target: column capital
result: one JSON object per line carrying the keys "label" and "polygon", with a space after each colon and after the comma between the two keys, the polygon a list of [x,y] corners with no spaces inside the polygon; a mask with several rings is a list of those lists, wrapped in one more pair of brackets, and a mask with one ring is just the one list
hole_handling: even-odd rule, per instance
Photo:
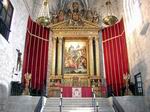
{"label": "column capital", "polygon": [[96,42],[99,42],[99,37],[97,36],[94,38]]}
{"label": "column capital", "polygon": [[58,37],[58,40],[63,40],[63,37]]}
{"label": "column capital", "polygon": [[89,36],[88,38],[89,40],[93,40],[95,38],[93,36]]}
{"label": "column capital", "polygon": [[63,40],[63,37],[58,37],[58,44],[62,44]]}
{"label": "column capital", "polygon": [[94,37],[95,40],[99,40],[99,37],[97,36]]}
{"label": "column capital", "polygon": [[53,36],[54,39],[57,39],[57,36]]}
{"label": "column capital", "polygon": [[52,39],[54,41],[58,40],[56,39],[58,38],[54,36]]}

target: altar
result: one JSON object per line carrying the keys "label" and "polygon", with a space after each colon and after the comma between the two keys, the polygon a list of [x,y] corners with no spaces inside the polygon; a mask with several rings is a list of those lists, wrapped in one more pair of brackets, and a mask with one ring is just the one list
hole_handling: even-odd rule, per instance
{"label": "altar", "polygon": [[92,97],[92,91],[91,87],[80,87],[82,88],[78,87],[73,88],[75,87],[63,87],[63,89],[62,96],[65,97],[72,97],[76,98],[85,97]]}
{"label": "altar", "polygon": [[[85,97],[92,97],[92,88],[90,87],[77,87],[65,86],[63,87],[50,87],[49,89],[48,96],[51,97],[61,97],[60,93],[61,94],[62,92],[62,97],[72,97],[76,98]],[[94,92],[96,97],[101,97],[101,96],[105,97],[106,95],[106,88],[102,87],[95,87],[93,88],[93,92]]]}
{"label": "altar", "polygon": [[[81,10],[78,2],[70,2],[72,3],[71,12],[66,13],[62,13],[66,11],[59,10],[61,11],[57,11],[63,14],[61,15],[57,15],[59,20],[59,16],[66,17],[64,16],[69,17],[63,20],[55,22],[50,26],[52,31],[52,37],[51,56],[52,61],[51,64],[50,73],[48,79],[48,85],[49,91],[48,96],[50,97],[55,96],[55,97],[60,95],[60,88],[63,88],[63,96],[66,97],[92,97],[91,88],[94,87],[97,96],[100,96],[101,80],[100,62],[99,37],[99,32],[100,28],[95,20],[96,15],[92,15],[91,19],[82,15],[83,12]],[[67,14],[71,14],[73,16],[67,16]],[[57,19],[58,18],[53,18],[53,20]],[[87,12],[90,13],[92,12]]]}

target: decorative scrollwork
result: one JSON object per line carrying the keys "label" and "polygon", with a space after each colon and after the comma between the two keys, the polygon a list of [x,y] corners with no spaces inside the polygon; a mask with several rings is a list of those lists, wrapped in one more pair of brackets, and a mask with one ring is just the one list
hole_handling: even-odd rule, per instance
{"label": "decorative scrollwork", "polygon": [[61,9],[57,11],[59,13],[54,13],[52,14],[52,18],[51,23],[54,24],[67,20],[68,20],[68,25],[73,26],[83,26],[83,20],[85,20],[89,21],[93,23],[98,23],[99,21],[99,16],[97,12],[95,11],[97,10],[93,10],[89,9],[88,10],[82,9],[81,10],[79,9],[80,5],[78,2],[72,2],[72,7],[69,8],[71,9],[67,9],[63,10]]}

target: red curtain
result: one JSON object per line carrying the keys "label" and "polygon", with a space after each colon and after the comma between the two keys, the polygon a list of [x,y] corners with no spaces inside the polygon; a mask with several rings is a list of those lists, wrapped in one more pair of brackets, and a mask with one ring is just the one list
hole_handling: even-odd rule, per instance
{"label": "red curtain", "polygon": [[102,40],[103,44],[104,56],[105,70],[107,86],[112,87],[112,89],[115,95],[120,95],[122,89],[124,84],[123,81],[123,74],[125,74],[129,73],[128,57],[127,50],[125,34],[123,20],[122,18],[118,23],[114,25],[103,29],[102,32]]}
{"label": "red curtain", "polygon": [[[31,88],[34,89],[38,90],[42,90],[45,85],[46,81],[47,70],[48,56],[49,37],[49,29],[39,25],[35,22],[29,17],[28,22],[26,36],[25,46],[24,55],[23,66],[23,70],[22,72],[24,77],[27,73],[30,73],[32,77],[31,82]],[[23,80],[25,80],[24,78]]]}

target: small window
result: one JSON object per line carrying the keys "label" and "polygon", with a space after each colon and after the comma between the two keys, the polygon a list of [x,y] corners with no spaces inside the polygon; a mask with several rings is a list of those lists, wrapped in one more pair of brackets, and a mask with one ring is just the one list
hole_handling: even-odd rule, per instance
{"label": "small window", "polygon": [[[3,5],[0,3],[0,13],[3,6]],[[1,1],[0,1],[1,2]]]}
{"label": "small window", "polygon": [[6,13],[6,9],[4,8],[2,8],[0,15],[0,19],[2,19],[2,21],[5,21]]}
{"label": "small window", "polygon": [[135,78],[135,83],[136,95],[143,95],[143,88],[142,83],[143,85],[142,80],[142,78],[141,73],[139,73],[134,76]]}
{"label": "small window", "polygon": [[7,27],[10,28],[11,17],[7,15],[6,20],[5,22]]}
{"label": "small window", "polygon": [[11,16],[12,16],[13,12],[13,8],[11,4],[9,5],[8,6],[8,15]]}
{"label": "small window", "polygon": [[2,34],[5,39],[8,40],[9,38],[7,37],[9,37],[11,22],[13,14],[13,11],[14,9],[10,1],[11,0],[5,0],[6,3],[7,1],[7,9],[4,3],[3,5],[3,0],[0,0],[0,34]]}

